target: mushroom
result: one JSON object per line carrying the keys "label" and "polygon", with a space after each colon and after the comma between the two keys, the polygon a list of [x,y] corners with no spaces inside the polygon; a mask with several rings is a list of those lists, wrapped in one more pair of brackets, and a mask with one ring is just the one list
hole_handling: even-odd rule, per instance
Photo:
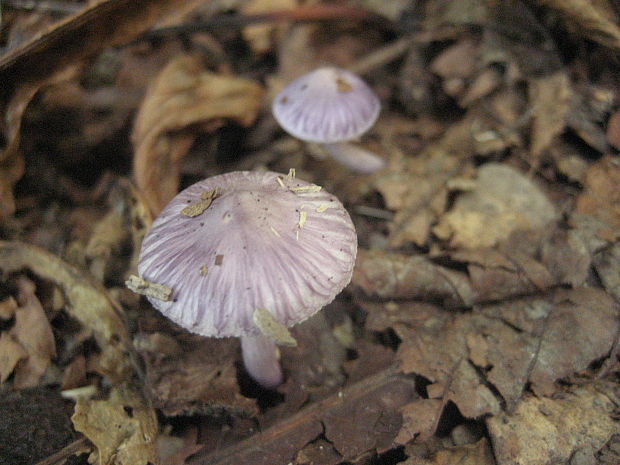
{"label": "mushroom", "polygon": [[138,268],[139,276],[129,288],[145,295],[154,307],[174,322],[192,332],[211,337],[240,336],[244,364],[249,374],[264,387],[275,388],[283,379],[276,344],[297,345],[287,328],[305,320],[333,300],[350,281],[357,250],[356,232],[350,217],[339,200],[316,185],[297,179],[292,169],[289,175],[267,172],[237,171],[208,178],[183,190],[166,206],[143,241]]}
{"label": "mushroom", "polygon": [[371,173],[385,167],[384,159],[373,153],[348,142],[361,136],[375,123],[380,111],[380,101],[370,87],[357,75],[349,71],[333,67],[324,67],[315,70],[296,79],[282,90],[273,101],[272,111],[275,118],[285,131],[304,141],[320,143],[334,159],[356,171],[364,173]]}

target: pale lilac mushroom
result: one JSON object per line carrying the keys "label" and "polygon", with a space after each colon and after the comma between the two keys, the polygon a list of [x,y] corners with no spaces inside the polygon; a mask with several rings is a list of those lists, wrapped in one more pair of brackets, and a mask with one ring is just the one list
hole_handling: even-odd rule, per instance
{"label": "pale lilac mushroom", "polygon": [[321,143],[333,158],[352,169],[364,173],[372,173],[384,167],[386,162],[377,155],[349,142],[358,138],[373,126],[380,112],[380,101],[370,87],[357,75],[349,71],[333,67],[323,67],[315,70],[296,79],[277,95],[273,102],[272,109],[273,115],[285,131],[303,141]]}
{"label": "pale lilac mushroom", "polygon": [[148,286],[168,290],[167,294],[144,292],[154,307],[180,326],[203,336],[220,337],[232,336],[240,337],[244,364],[250,375],[263,386],[272,388],[281,383],[283,378],[276,343],[296,345],[286,328],[305,320],[333,300],[350,281],[357,249],[356,231],[350,217],[338,199],[315,185],[295,178],[293,170],[288,176],[272,172],[239,171],[210,177],[191,186],[180,193],[166,206],[143,241],[138,268],[140,277]]}

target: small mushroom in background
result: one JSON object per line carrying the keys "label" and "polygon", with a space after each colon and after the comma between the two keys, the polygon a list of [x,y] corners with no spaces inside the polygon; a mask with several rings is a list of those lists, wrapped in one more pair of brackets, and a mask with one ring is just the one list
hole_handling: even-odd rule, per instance
{"label": "small mushroom in background", "polygon": [[296,79],[277,95],[272,106],[273,115],[286,132],[304,141],[320,143],[333,158],[351,169],[361,173],[372,173],[385,167],[385,160],[373,153],[349,142],[358,138],[373,126],[380,112],[380,101],[370,87],[357,75],[349,71],[333,67],[323,67],[315,70]]}
{"label": "small mushroom in background", "polygon": [[[350,217],[339,200],[316,185],[295,178],[292,169],[288,176],[272,172],[239,171],[215,176],[196,183],[178,194],[162,212],[143,241],[138,268],[142,285],[133,289],[145,295],[155,308],[180,326],[203,336],[219,337],[240,336],[244,363],[249,375],[266,388],[275,388],[283,379],[276,344],[297,345],[287,328],[305,320],[333,300],[350,281],[357,251],[357,235]],[[147,291],[150,285],[163,287],[171,292],[158,295]]]}

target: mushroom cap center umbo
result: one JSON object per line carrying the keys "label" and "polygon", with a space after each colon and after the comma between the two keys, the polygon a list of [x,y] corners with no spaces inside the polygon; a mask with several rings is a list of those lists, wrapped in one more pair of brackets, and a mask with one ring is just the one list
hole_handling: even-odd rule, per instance
{"label": "mushroom cap center umbo", "polygon": [[[207,336],[230,336],[253,335],[260,333],[251,316],[257,308],[266,308],[282,325],[291,326],[306,319],[332,300],[350,281],[357,248],[355,229],[348,214],[336,197],[307,182],[272,172],[246,172],[229,173],[206,179],[188,188],[175,197],[156,220],[144,240],[138,269],[141,277],[150,282],[165,285],[172,289],[171,300],[164,301],[149,297],[152,304],[165,315],[188,330]],[[198,206],[189,217],[185,212],[188,206]]]}

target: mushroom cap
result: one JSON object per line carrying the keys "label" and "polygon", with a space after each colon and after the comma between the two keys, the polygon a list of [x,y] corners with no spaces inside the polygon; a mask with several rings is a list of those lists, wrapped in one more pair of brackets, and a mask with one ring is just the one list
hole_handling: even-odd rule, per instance
{"label": "mushroom cap", "polygon": [[290,134],[304,141],[323,143],[342,142],[357,138],[367,131],[375,123],[380,111],[380,101],[370,87],[357,75],[349,71],[333,67],[323,67],[315,70],[296,79],[277,95],[272,106],[273,115],[282,127]]}
{"label": "mushroom cap", "polygon": [[[211,177],[192,185],[177,195],[164,209],[143,241],[138,268],[141,277],[149,282],[165,285],[173,290],[168,302],[147,296],[152,305],[177,324],[197,334],[218,337],[262,334],[252,319],[256,308],[266,308],[278,322],[288,327],[305,320],[331,301],[350,282],[357,250],[357,236],[350,216],[336,197],[307,182],[274,172],[238,171]],[[216,187],[218,192],[210,205],[196,216],[191,217],[181,212],[189,205],[196,205]]]}

